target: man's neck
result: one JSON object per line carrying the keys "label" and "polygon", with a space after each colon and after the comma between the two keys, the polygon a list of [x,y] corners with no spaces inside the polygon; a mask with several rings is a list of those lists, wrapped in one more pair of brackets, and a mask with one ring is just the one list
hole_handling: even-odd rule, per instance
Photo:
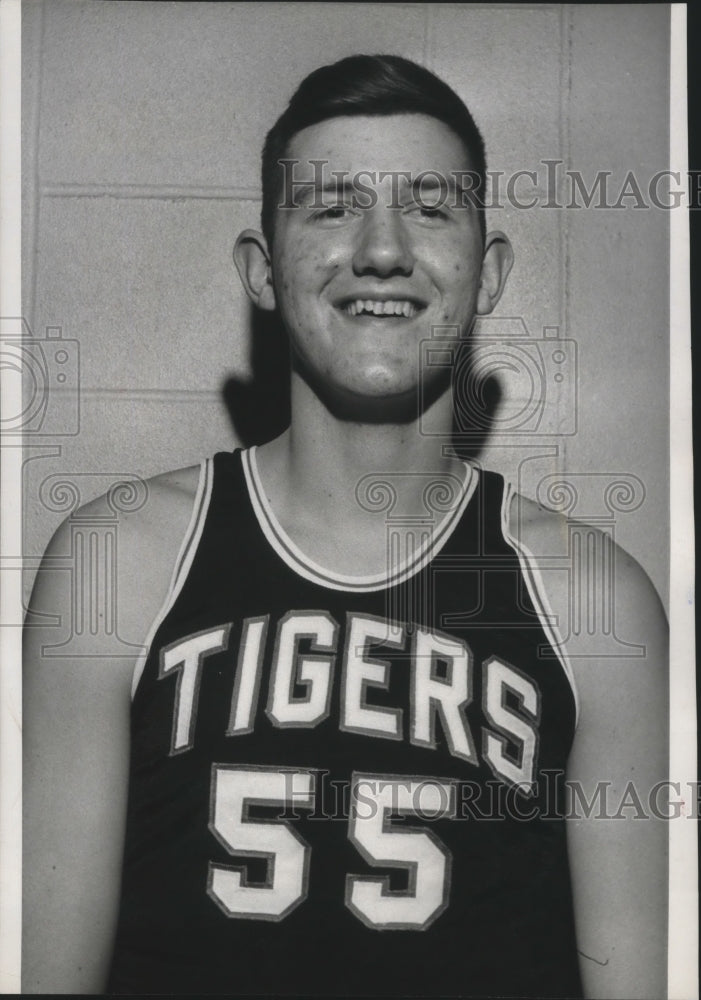
{"label": "man's neck", "polygon": [[[338,419],[314,396],[293,385],[291,426],[283,435],[259,449],[258,462],[262,483],[275,514],[297,544],[308,553],[315,537],[354,539],[368,547],[383,546],[389,509],[393,518],[414,518],[426,515],[426,491],[435,485],[447,491],[444,495],[458,497],[465,479],[465,464],[451,454],[449,447],[453,403],[448,392],[434,402],[429,418],[434,435],[422,433],[420,419],[399,423],[357,422]],[[435,436],[435,429],[443,427],[444,435]],[[316,556],[323,562],[323,552],[317,547]]]}

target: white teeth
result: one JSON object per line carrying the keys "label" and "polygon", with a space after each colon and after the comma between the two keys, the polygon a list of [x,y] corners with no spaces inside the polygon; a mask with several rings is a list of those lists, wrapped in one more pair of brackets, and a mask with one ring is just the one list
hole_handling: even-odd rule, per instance
{"label": "white teeth", "polygon": [[384,315],[389,316],[393,315],[411,318],[416,314],[416,306],[408,300],[366,300],[358,299],[345,305],[345,311],[353,316],[369,313],[377,316]]}

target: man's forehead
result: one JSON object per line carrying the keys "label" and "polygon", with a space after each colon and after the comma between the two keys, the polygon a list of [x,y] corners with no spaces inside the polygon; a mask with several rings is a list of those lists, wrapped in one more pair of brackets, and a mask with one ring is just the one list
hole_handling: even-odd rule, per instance
{"label": "man's forehead", "polygon": [[422,113],[404,112],[394,114],[372,115],[347,115],[330,118],[306,127],[298,132],[291,138],[286,151],[286,158],[297,160],[301,166],[314,167],[315,161],[322,160],[330,169],[356,173],[363,170],[379,173],[383,171],[404,172],[414,175],[423,171],[434,171],[448,175],[453,170],[468,170],[473,167],[468,151],[462,139],[443,121]]}

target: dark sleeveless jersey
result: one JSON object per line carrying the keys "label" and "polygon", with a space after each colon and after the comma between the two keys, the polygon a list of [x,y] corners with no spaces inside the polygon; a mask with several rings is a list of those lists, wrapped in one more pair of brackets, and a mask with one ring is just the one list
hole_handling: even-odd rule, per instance
{"label": "dark sleeveless jersey", "polygon": [[220,455],[204,464],[190,527],[179,556],[168,601],[153,627],[147,654],[135,675],[130,784],[121,912],[108,992],[332,996],[581,996],[565,839],[564,768],[574,734],[576,705],[568,664],[558,649],[530,556],[508,533],[506,513],[511,494],[498,475],[467,468],[466,483],[429,483],[426,517],[403,521],[392,516],[392,482],[368,481],[360,501],[385,512],[390,570],[379,577],[342,577],[306,560],[276,520],[265,499],[252,450]]}

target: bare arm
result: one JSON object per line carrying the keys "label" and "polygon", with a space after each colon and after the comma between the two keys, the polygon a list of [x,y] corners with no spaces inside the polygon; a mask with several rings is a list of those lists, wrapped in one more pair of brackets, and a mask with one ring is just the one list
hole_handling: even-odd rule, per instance
{"label": "bare arm", "polygon": [[73,619],[71,573],[67,570],[52,570],[52,561],[68,552],[70,536],[66,527],[56,534],[38,576],[31,603],[32,611],[61,616],[59,628],[28,623],[25,632],[25,664],[23,684],[24,747],[23,992],[102,992],[110,955],[117,912],[127,786],[129,685],[135,659],[114,659],[108,646],[91,635],[73,636],[71,657],[44,655],[42,646],[57,644],[68,636]]}
{"label": "bare arm", "polygon": [[[60,528],[47,551],[35,585],[25,631],[24,724],[23,993],[104,992],[111,956],[118,911],[128,783],[130,687],[138,650],[166,595],[175,557],[190,514],[194,475],[184,475],[186,490],[165,480],[151,482],[148,505],[143,511],[123,517],[118,526],[117,629],[111,633],[100,624],[77,633],[74,579],[78,564],[70,560],[71,534],[69,521]],[[59,624],[49,625],[43,615],[59,616]],[[98,514],[105,501],[96,501],[93,507]],[[70,646],[50,649],[68,640]],[[133,643],[131,651],[121,640]]]}
{"label": "bare arm", "polygon": [[[511,526],[540,562],[569,567],[569,572],[543,570],[546,593],[566,644],[580,701],[579,723],[568,765],[568,840],[578,946],[585,996],[591,999],[661,998],[666,995],[667,899],[667,823],[658,816],[665,811],[664,785],[668,777],[668,712],[667,627],[661,604],[645,573],[625,552],[615,547],[612,626],[601,617],[604,599],[601,580],[584,559],[579,563],[581,578],[575,580],[568,554],[568,526],[564,518],[520,497],[511,509]],[[603,542],[603,535],[587,527],[586,534]],[[579,621],[573,621],[572,606],[577,605]]]}
{"label": "bare arm", "polygon": [[666,995],[667,905],[667,823],[659,816],[665,809],[663,782],[668,778],[668,690],[666,622],[657,597],[642,570],[618,552],[616,631],[620,637],[644,646],[644,657],[572,659],[581,703],[581,718],[569,764],[569,781],[585,790],[588,803],[600,788],[604,806],[597,803],[588,818],[575,801],[568,831],[580,964],[587,998],[660,998]]}

